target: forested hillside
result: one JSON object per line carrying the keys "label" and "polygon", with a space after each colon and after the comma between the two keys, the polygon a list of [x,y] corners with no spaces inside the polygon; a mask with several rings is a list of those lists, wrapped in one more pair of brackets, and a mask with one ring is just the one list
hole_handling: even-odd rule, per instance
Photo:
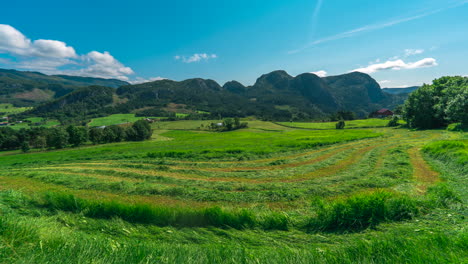
{"label": "forested hillside", "polygon": [[[341,110],[356,112],[358,117],[366,117],[370,113],[383,107],[392,108],[402,103],[407,98],[406,94],[394,95],[383,93],[378,83],[368,75],[358,72],[323,78],[310,73],[305,73],[294,77],[283,71],[276,71],[260,76],[253,85],[247,87],[236,81],[230,81],[222,86],[213,80],[197,78],[180,81],[164,80],[132,85],[121,81],[69,76],[49,76],[37,73],[10,71],[3,71],[3,85],[0,89],[3,94],[3,101],[18,104],[35,104],[42,102],[38,107],[25,114],[62,119],[83,119],[117,113],[133,113],[143,116],[172,116],[176,113],[209,117],[237,117],[256,116],[263,119],[281,121],[322,119]],[[98,84],[99,85],[83,89],[78,87]],[[85,98],[91,95],[95,98]]]}
{"label": "forested hillside", "polygon": [[47,75],[37,72],[25,72],[21,71],[0,69],[0,103],[11,103],[17,106],[33,106],[61,97],[75,90],[80,87],[84,87],[92,85],[98,85],[116,88],[123,85],[127,85],[129,83],[118,80],[75,76],[57,75]]}

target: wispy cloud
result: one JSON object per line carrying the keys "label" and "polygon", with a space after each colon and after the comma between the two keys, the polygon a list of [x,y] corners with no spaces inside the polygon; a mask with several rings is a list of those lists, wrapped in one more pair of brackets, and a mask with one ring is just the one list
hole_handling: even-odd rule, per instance
{"label": "wispy cloud", "polygon": [[424,53],[425,50],[423,49],[406,49],[405,52],[405,57],[413,56],[414,55],[418,55]]}
{"label": "wispy cloud", "polygon": [[382,63],[372,64],[368,66],[352,70],[352,72],[360,72],[368,74],[386,70],[395,70],[410,69],[425,68],[437,66],[437,61],[433,58],[426,58],[421,60],[414,62],[407,63],[402,60],[389,61]]}
{"label": "wispy cloud", "polygon": [[185,63],[191,63],[203,61],[207,61],[209,60],[218,58],[219,57],[215,54],[200,53],[196,53],[188,57],[177,55],[173,58],[176,60],[179,60]]}
{"label": "wispy cloud", "polygon": [[403,23],[426,17],[432,15],[439,13],[443,11],[461,6],[467,4],[468,0],[464,0],[462,1],[456,1],[449,5],[445,4],[445,7],[431,10],[427,11],[422,10],[419,14],[402,18],[397,18],[393,20],[381,23],[372,24],[357,28],[334,35],[327,37],[319,39],[309,43],[303,47],[298,49],[289,51],[288,54],[294,54],[302,51],[313,46],[323,43],[341,39],[348,38],[361,34],[397,25]]}
{"label": "wispy cloud", "polygon": [[318,25],[318,22],[321,9],[323,2],[323,0],[318,0],[312,16],[312,23],[311,32],[310,34],[313,39],[315,36]]}

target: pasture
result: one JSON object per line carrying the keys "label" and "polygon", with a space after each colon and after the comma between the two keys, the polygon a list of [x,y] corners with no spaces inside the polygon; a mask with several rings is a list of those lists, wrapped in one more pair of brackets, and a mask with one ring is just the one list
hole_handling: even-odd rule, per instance
{"label": "pasture", "polygon": [[[345,128],[369,128],[386,127],[390,119],[386,119],[370,118],[372,119],[355,120],[345,121]],[[336,122],[278,122],[278,124],[288,127],[295,128],[318,129],[335,129]],[[399,124],[404,124],[406,123],[400,119]]]}
{"label": "pasture", "polygon": [[102,117],[93,119],[89,122],[88,126],[92,127],[107,126],[128,123],[132,123],[141,119],[143,119],[143,117],[136,117],[135,114],[114,114],[106,117]]}
{"label": "pasture", "polygon": [[32,109],[31,107],[16,107],[11,104],[7,104],[3,103],[4,104],[0,104],[0,116],[6,115],[6,116],[14,114],[18,114],[26,111]]}
{"label": "pasture", "polygon": [[[467,144],[465,134],[436,130],[417,131],[389,128],[330,130],[296,129],[268,122],[250,121],[248,129],[219,133],[198,130],[200,126],[213,121],[176,121],[154,123],[154,140],[144,142],[127,142],[63,150],[1,156],[0,171],[0,261],[11,263],[62,263],[65,259],[71,263],[464,263],[467,259],[466,188]],[[370,124],[355,123],[357,127]]]}

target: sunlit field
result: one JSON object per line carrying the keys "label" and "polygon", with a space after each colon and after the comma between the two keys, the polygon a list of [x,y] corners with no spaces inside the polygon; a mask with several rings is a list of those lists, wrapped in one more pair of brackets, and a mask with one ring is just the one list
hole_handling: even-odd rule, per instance
{"label": "sunlit field", "polygon": [[[386,127],[390,119],[364,119],[362,120],[357,120],[345,121],[345,128],[369,128]],[[278,124],[288,127],[296,128],[319,129],[335,129],[336,122],[279,122]],[[406,123],[400,119],[399,123],[402,124]]]}
{"label": "sunlit field", "polygon": [[175,121],[153,123],[154,133],[152,141],[108,144],[56,151],[34,152],[27,154],[6,153],[1,157],[0,230],[2,237],[0,257],[4,263],[63,263],[64,258],[73,263],[352,263],[463,263],[467,258],[466,209],[466,186],[467,144],[465,134],[438,130],[416,131],[388,128],[329,130],[294,129],[267,122],[251,121],[248,129],[220,133],[199,130],[200,126],[212,121]]}

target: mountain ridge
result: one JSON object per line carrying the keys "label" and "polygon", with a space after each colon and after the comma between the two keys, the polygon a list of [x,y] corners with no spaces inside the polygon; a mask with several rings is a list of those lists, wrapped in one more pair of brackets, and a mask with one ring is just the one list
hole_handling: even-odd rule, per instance
{"label": "mountain ridge", "polygon": [[[282,69],[261,75],[252,86],[246,86],[236,81],[230,81],[222,85],[211,79],[195,78],[179,81],[170,80],[166,79],[138,84],[127,84],[107,90],[102,86],[92,86],[92,88],[75,88],[59,97],[47,101],[29,113],[34,115],[67,118],[83,117],[89,115],[95,116],[116,113],[133,113],[150,116],[165,116],[178,111],[184,113],[208,113],[212,116],[256,116],[264,119],[279,120],[301,120],[323,118],[332,113],[343,110],[356,112],[359,117],[365,117],[371,112],[384,107],[392,108],[404,101],[406,95],[395,95],[384,93],[377,82],[369,75],[356,72],[322,78],[312,73],[304,73],[293,77]],[[104,90],[99,93],[100,100],[106,104],[97,104],[92,100],[87,100],[84,95],[89,94],[89,89]],[[86,77],[67,76],[62,78],[66,78],[71,81],[87,81]],[[73,111],[69,105],[78,106],[81,110]],[[97,81],[92,77],[89,81]]]}

